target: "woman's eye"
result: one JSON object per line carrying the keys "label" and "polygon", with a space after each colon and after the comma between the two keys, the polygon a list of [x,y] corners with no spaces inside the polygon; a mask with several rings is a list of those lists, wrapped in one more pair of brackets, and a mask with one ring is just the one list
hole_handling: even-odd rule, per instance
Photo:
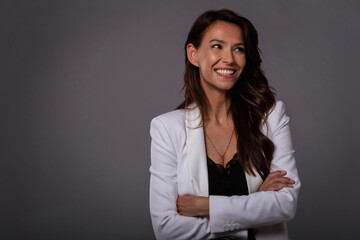
{"label": "woman's eye", "polygon": [[219,44],[217,44],[210,46],[213,48],[220,49],[223,47]]}
{"label": "woman's eye", "polygon": [[240,47],[239,48],[235,48],[235,51],[238,51],[243,53],[244,52],[244,48]]}

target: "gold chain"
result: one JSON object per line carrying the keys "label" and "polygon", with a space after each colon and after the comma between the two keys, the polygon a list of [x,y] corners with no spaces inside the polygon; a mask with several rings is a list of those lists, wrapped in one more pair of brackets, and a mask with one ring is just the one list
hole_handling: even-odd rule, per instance
{"label": "gold chain", "polygon": [[205,135],[209,140],[214,149],[221,158],[221,162],[222,166],[224,163],[224,159],[226,152],[227,152],[231,142],[232,138],[234,134],[235,128],[234,129],[231,135],[229,142],[225,151],[224,154],[220,154],[220,153],[215,146],[215,145],[212,141],[211,139],[207,134],[205,130],[205,126],[204,128],[204,131]]}

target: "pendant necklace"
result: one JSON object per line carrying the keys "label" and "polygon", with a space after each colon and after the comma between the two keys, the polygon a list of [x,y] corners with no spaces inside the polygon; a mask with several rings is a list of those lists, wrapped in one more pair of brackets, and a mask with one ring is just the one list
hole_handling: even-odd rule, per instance
{"label": "pendant necklace", "polygon": [[234,129],[232,133],[228,144],[224,153],[222,154],[219,152],[215,146],[215,145],[211,139],[207,134],[205,130],[205,126],[204,128],[204,131],[205,135],[209,140],[214,149],[219,156],[220,156],[221,160],[221,164],[222,166],[224,165],[225,157],[226,152],[227,152],[231,142],[232,138],[234,134],[235,128]]}

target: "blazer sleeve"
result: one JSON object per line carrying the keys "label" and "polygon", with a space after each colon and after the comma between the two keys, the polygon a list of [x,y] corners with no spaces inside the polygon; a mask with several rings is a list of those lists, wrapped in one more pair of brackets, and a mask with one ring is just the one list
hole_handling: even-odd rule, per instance
{"label": "blazer sleeve", "polygon": [[244,229],[270,225],[283,222],[287,222],[295,216],[297,202],[300,186],[300,182],[297,169],[296,167],[289,126],[289,118],[285,113],[285,105],[279,100],[268,118],[265,133],[273,142],[275,146],[275,150],[270,171],[283,170],[288,171],[286,176],[296,181],[292,188],[284,188],[279,191],[274,191],[258,192],[252,193],[247,196],[210,196],[210,228],[212,233],[222,232],[230,230],[234,230],[232,226],[236,226],[236,229]]}
{"label": "blazer sleeve", "polygon": [[170,136],[169,132],[163,121],[158,117],[153,119],[151,123],[150,134],[152,139],[151,143],[150,192],[150,210],[153,228],[157,239],[199,239],[208,238],[212,235],[210,232],[209,218],[187,217],[179,215],[177,211],[176,203],[178,195],[177,184],[177,156],[173,141]]}

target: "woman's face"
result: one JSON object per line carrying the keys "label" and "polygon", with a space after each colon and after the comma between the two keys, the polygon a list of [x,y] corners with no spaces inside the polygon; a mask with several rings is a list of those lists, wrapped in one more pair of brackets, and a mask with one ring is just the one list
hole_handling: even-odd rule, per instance
{"label": "woman's face", "polygon": [[195,66],[199,67],[201,85],[207,93],[212,90],[227,91],[231,89],[239,78],[245,66],[246,59],[245,56],[245,49],[242,31],[238,25],[222,21],[216,22],[207,29],[204,35],[200,45],[197,49],[191,44],[187,45],[187,52],[189,60]]}

